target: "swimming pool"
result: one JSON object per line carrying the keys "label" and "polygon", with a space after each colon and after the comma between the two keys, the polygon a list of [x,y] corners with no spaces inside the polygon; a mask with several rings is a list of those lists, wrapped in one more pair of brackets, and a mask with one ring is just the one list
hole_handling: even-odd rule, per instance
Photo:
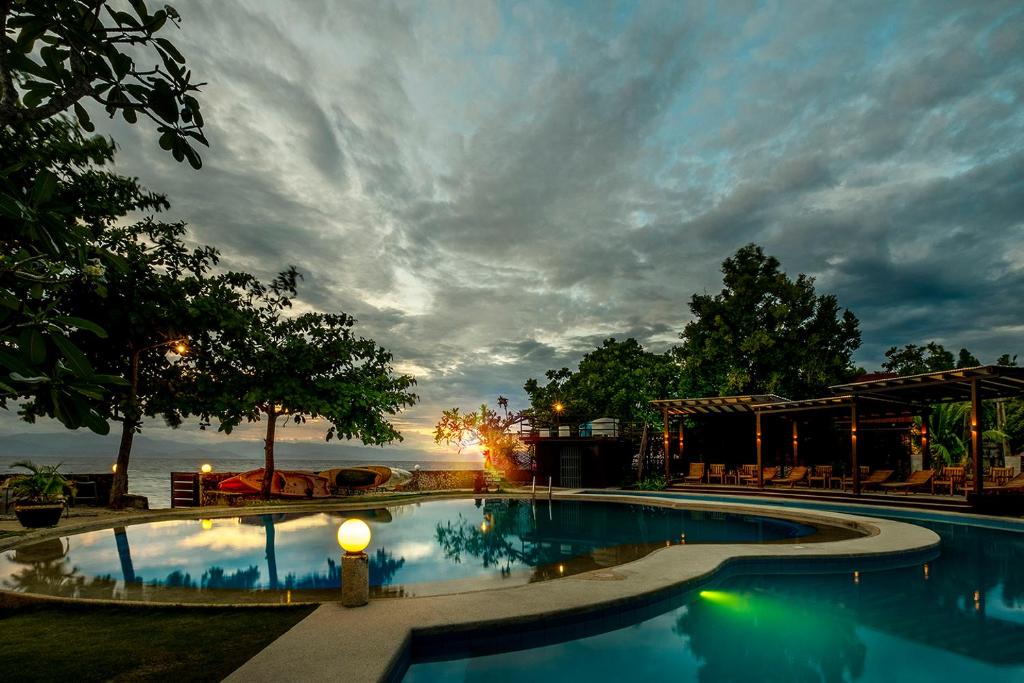
{"label": "swimming pool", "polygon": [[505,653],[511,639],[487,637],[461,643],[461,650],[433,651],[432,656],[461,658],[413,663],[405,675],[407,683],[431,681],[644,680],[875,681],[946,680],[1024,681],[1024,531],[988,528],[931,520],[914,522],[938,532],[942,542],[939,557],[914,567],[876,571],[854,564],[838,572],[786,574],[784,567],[773,567],[771,573],[740,569],[722,572],[710,583],[638,612],[636,618],[608,617],[604,623],[580,624],[546,639],[563,641]]}
{"label": "swimming pool", "polygon": [[810,542],[856,536],[858,532],[838,527],[821,527],[765,516],[682,509],[627,503],[489,498],[423,502],[362,510],[262,515],[196,520],[167,520],[70,535],[18,547],[0,554],[0,588],[20,592],[80,598],[199,602],[300,602],[337,600],[340,583],[336,530],[343,520],[353,516],[367,521],[374,536],[368,549],[371,592],[378,597],[437,594],[551,579],[628,562],[666,545],[704,543],[767,543]]}

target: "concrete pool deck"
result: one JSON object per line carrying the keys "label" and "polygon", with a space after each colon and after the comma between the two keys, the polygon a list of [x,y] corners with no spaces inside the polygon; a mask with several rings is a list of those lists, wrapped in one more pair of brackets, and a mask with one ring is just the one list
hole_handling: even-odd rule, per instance
{"label": "concrete pool deck", "polygon": [[939,536],[930,530],[907,523],[840,513],[730,502],[679,500],[652,497],[557,493],[555,499],[635,503],[716,512],[734,512],[856,528],[867,535],[846,540],[778,545],[706,544],[669,546],[629,563],[544,582],[443,595],[373,600],[366,607],[347,609],[334,602],[324,604],[225,679],[238,683],[285,680],[326,681],[341,678],[351,681],[391,681],[403,675],[416,639],[458,638],[489,629],[505,629],[514,641],[516,629],[538,629],[550,624],[552,640],[572,620],[582,621],[633,607],[706,582],[725,567],[756,560],[799,566],[801,560],[814,562],[867,560],[884,558],[911,563],[939,546]]}

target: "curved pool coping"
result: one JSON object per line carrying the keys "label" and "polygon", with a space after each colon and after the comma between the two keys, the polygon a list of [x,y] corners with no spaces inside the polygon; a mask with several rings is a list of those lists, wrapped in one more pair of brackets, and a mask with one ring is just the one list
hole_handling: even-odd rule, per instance
{"label": "curved pool coping", "polygon": [[597,494],[558,493],[556,499],[605,501],[756,515],[858,528],[868,534],[857,538],[817,543],[774,545],[711,544],[667,546],[629,563],[543,582],[441,595],[373,600],[365,608],[345,609],[338,603],[325,603],[229,676],[226,681],[244,682],[280,680],[329,681],[343,671],[347,680],[369,681],[398,680],[408,667],[415,642],[451,640],[498,628],[514,642],[517,631],[549,629],[553,641],[566,624],[634,609],[693,588],[719,575],[726,568],[748,562],[769,562],[796,568],[807,562],[812,566],[865,563],[881,560],[891,567],[915,564],[933,558],[941,540],[933,531],[904,522],[825,511],[799,510],[761,504],[745,504]]}

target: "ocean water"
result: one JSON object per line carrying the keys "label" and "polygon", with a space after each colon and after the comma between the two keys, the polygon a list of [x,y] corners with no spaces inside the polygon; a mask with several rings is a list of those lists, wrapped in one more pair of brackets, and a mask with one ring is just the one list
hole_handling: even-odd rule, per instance
{"label": "ocean water", "polygon": [[[262,458],[223,458],[213,457],[194,461],[180,457],[164,457],[142,456],[131,459],[129,467],[129,493],[147,496],[151,509],[170,507],[170,472],[198,471],[202,464],[209,463],[216,472],[242,472],[262,467]],[[480,461],[450,460],[400,460],[381,457],[372,460],[308,459],[276,459],[276,468],[319,471],[326,469],[364,464],[379,464],[405,469],[411,471],[418,464],[422,470],[483,469]],[[82,474],[110,472],[114,459],[106,456],[66,456],[60,460],[62,472]],[[10,471],[7,467],[8,463],[1,462],[0,471]]]}

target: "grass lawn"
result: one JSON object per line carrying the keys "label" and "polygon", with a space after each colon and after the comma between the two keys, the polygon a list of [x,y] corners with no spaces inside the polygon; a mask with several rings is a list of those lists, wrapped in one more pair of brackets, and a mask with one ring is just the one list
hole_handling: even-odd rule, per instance
{"label": "grass lawn", "polygon": [[220,680],[311,612],[314,607],[278,608],[144,608],[65,606],[48,606],[0,612],[0,640],[3,644],[4,669],[17,681],[145,681],[154,680],[195,681]]}

